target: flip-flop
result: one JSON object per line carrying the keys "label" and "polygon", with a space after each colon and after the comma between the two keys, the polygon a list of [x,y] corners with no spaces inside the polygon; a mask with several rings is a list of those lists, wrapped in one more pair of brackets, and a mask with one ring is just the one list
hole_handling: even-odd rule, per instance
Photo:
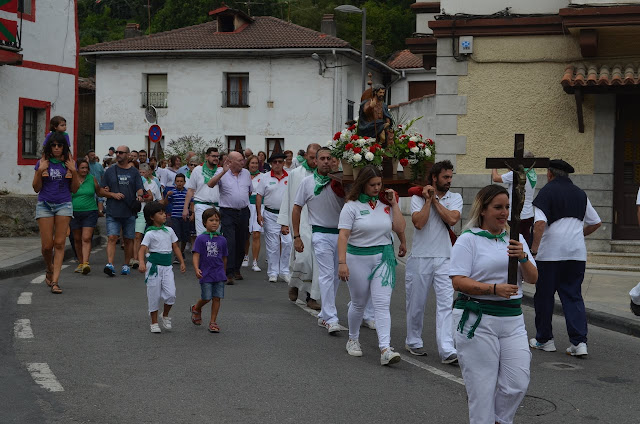
{"label": "flip-flop", "polygon": [[[53,284],[52,279],[53,272],[51,271],[47,271],[45,275],[45,277],[44,282],[48,285],[46,286],[52,287]],[[51,276],[50,278],[46,278],[49,276]]]}
{"label": "flip-flop", "polygon": [[191,317],[192,323],[196,325],[201,325],[201,313],[199,314],[194,311],[195,307],[195,305],[193,305],[190,307]]}
{"label": "flip-flop", "polygon": [[214,333],[219,333],[220,331],[220,329],[217,323],[210,323],[209,326],[209,332]]}
{"label": "flip-flop", "polygon": [[62,290],[58,284],[58,283],[53,282],[51,286],[51,293],[57,294],[61,294],[62,292]]}

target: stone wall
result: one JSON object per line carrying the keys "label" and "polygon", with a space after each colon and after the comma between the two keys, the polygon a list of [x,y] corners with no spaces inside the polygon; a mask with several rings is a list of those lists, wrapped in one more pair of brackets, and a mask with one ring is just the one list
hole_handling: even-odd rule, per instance
{"label": "stone wall", "polygon": [[33,195],[15,195],[9,194],[7,195],[0,195],[0,237],[14,237],[32,235],[38,234],[38,226],[35,217],[35,209],[37,200],[37,196]]}

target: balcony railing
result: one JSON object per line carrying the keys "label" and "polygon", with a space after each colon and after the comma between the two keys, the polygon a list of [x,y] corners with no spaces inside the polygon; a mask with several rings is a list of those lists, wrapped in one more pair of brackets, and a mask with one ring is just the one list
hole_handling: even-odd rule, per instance
{"label": "balcony railing", "polygon": [[168,108],[168,103],[167,99],[168,97],[168,92],[141,92],[141,107],[153,106],[156,108]]}
{"label": "balcony railing", "polygon": [[249,91],[222,91],[222,107],[249,107],[248,100]]}

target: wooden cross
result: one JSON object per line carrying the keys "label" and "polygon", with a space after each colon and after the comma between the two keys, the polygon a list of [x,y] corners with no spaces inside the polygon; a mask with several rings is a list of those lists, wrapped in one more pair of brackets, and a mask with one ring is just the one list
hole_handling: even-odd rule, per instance
{"label": "wooden cross", "polygon": [[[513,172],[513,182],[511,196],[512,200],[511,205],[510,239],[519,240],[520,226],[521,221],[520,216],[523,206],[525,198],[525,192],[524,188],[526,181],[526,176],[525,169],[538,168],[548,168],[549,164],[549,158],[524,158],[524,134],[515,134],[514,149],[514,157],[510,158],[486,158],[486,168],[490,169],[501,168],[507,168]],[[509,261],[508,280],[508,284],[517,284],[517,278],[518,262],[516,257],[510,257]]]}

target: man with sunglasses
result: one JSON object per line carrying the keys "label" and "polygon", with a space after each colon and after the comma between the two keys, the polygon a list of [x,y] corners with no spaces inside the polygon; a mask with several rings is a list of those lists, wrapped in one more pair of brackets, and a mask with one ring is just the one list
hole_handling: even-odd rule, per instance
{"label": "man with sunglasses", "polygon": [[107,247],[108,262],[104,268],[104,273],[111,277],[115,276],[114,261],[117,240],[122,230],[124,241],[124,250],[125,260],[121,270],[121,275],[128,275],[130,271],[129,264],[133,256],[133,241],[135,237],[135,226],[136,214],[131,210],[134,200],[142,201],[143,187],[139,172],[129,161],[130,149],[124,145],[118,147],[115,152],[116,158],[116,164],[108,168],[102,178],[101,186],[106,189],[107,206],[106,223],[108,240]]}
{"label": "man with sunglasses", "polygon": [[187,172],[191,170],[192,171],[193,171],[193,167],[189,167],[190,161],[192,158],[197,157],[196,153],[192,151],[190,151],[186,153],[185,158],[185,162],[184,160],[185,165],[179,168],[177,173],[181,173],[185,175],[186,177]]}
{"label": "man with sunglasses", "polygon": [[189,205],[192,198],[194,206],[194,216],[196,234],[199,235],[206,231],[202,219],[202,214],[206,209],[218,206],[219,197],[219,188],[216,186],[212,188],[207,185],[208,181],[216,175],[222,172],[222,169],[218,167],[219,155],[218,149],[214,147],[209,147],[206,152],[206,159],[203,165],[195,167],[191,172],[187,182],[185,186],[188,190],[185,200],[182,216],[184,220],[189,220]]}

